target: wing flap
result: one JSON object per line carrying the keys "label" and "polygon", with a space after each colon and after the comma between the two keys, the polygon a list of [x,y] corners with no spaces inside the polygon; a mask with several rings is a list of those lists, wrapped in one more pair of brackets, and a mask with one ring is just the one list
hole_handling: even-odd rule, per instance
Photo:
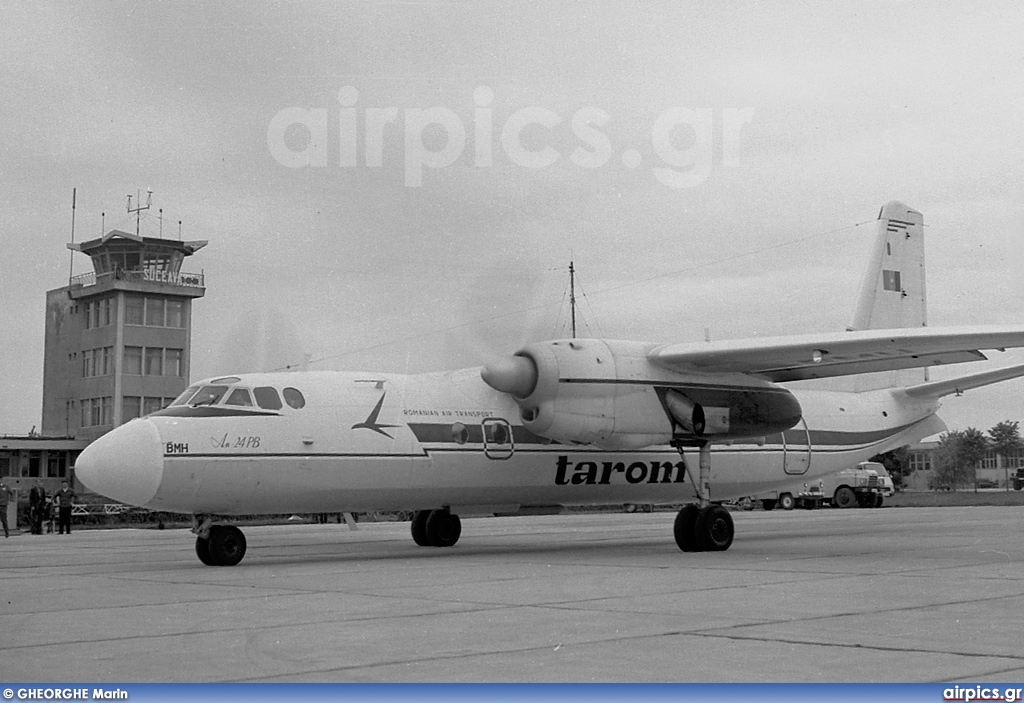
{"label": "wing flap", "polygon": [[1008,327],[975,327],[971,328],[925,328],[859,331],[839,333],[668,345],[653,349],[647,357],[655,364],[678,371],[696,371],[710,373],[744,373],[777,382],[841,376],[881,371],[976,361],[987,358],[980,350],[1024,347],[1024,328]]}

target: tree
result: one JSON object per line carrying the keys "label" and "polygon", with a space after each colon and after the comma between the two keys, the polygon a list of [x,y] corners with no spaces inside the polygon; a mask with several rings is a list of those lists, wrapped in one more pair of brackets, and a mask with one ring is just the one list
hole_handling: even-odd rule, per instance
{"label": "tree", "polygon": [[965,430],[951,430],[940,436],[939,445],[935,454],[936,476],[936,488],[955,491],[958,487],[974,483],[976,488],[976,467],[990,448],[988,441],[984,434],[975,428],[970,427]]}
{"label": "tree", "polygon": [[984,457],[991,449],[988,439],[982,431],[969,426],[962,434],[961,443],[961,457],[966,469],[967,476],[974,485],[975,492],[977,492],[977,468]]}
{"label": "tree", "polygon": [[999,455],[1003,457],[1003,465],[1006,472],[1006,490],[1010,491],[1009,466],[1011,460],[1024,446],[1024,441],[1019,434],[1019,422],[1006,420],[997,424],[988,431],[990,447]]}
{"label": "tree", "polygon": [[896,489],[902,489],[905,483],[905,477],[911,472],[910,467],[910,456],[908,446],[904,446],[872,457],[870,461],[881,463],[890,475]]}

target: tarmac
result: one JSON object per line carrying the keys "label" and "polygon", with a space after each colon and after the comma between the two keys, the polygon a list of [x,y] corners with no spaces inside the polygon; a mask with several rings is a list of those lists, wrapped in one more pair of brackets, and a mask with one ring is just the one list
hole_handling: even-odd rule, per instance
{"label": "tarmac", "polygon": [[672,539],[673,512],[465,519],[461,541],[452,549],[415,547],[407,523],[361,523],[357,532],[335,524],[247,527],[247,557],[236,567],[203,567],[194,554],[194,536],[182,529],[76,530],[71,536],[19,534],[0,543],[0,679],[29,682],[769,682],[1021,682],[1024,678],[1024,511],[1015,506],[735,512],[736,541],[726,553],[682,553]]}

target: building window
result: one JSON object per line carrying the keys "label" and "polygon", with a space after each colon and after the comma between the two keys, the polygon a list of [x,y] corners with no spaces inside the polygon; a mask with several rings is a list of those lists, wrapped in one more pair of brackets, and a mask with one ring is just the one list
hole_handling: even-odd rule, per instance
{"label": "building window", "polygon": [[169,376],[179,377],[183,375],[182,370],[183,349],[167,348],[165,352],[164,375]]}
{"label": "building window", "polygon": [[112,399],[109,395],[101,398],[82,399],[80,404],[81,410],[81,427],[103,426],[112,424]]}
{"label": "building window", "polygon": [[180,300],[168,299],[166,302],[166,327],[173,328],[184,328],[184,303]]}
{"label": "building window", "polygon": [[995,452],[989,450],[983,457],[980,463],[980,468],[985,469],[994,469],[998,468],[998,460]]}
{"label": "building window", "polygon": [[124,374],[129,375],[142,375],[142,367],[143,347],[127,346],[124,349]]}
{"label": "building window", "polygon": [[132,419],[140,417],[141,413],[141,398],[137,396],[123,396],[122,401],[122,421],[125,422]]}
{"label": "building window", "polygon": [[112,324],[113,320],[113,298],[107,297],[102,302],[101,324],[105,326]]}
{"label": "building window", "polygon": [[162,397],[145,397],[143,400],[143,415],[147,415],[161,410],[165,405]]}
{"label": "building window", "polygon": [[928,452],[913,452],[910,456],[910,467],[912,471],[927,471],[931,469],[931,454]]}
{"label": "building window", "polygon": [[144,303],[143,297],[135,295],[129,295],[125,297],[125,325],[142,325],[144,321],[143,311]]}
{"label": "building window", "polygon": [[145,308],[145,325],[163,327],[165,322],[164,316],[165,314],[165,302],[163,298],[146,297],[144,300]]}
{"label": "building window", "polygon": [[163,349],[156,347],[146,347],[144,356],[145,362],[144,375],[163,375]]}
{"label": "building window", "polygon": [[87,378],[95,375],[94,371],[93,350],[84,350],[82,353],[82,377]]}
{"label": "building window", "polygon": [[0,456],[0,477],[4,477],[11,476],[11,460],[9,456]]}

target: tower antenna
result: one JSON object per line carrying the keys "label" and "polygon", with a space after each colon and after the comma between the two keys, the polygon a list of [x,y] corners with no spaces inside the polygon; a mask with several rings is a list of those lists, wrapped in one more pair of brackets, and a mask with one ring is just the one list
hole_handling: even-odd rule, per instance
{"label": "tower antenna", "polygon": [[152,192],[152,188],[147,188],[147,199],[145,207],[141,205],[141,195],[137,194],[136,198],[139,205],[133,209],[131,200],[132,198],[131,194],[128,195],[127,211],[129,215],[133,213],[137,214],[137,226],[136,233],[138,237],[140,234],[141,212],[149,210],[151,206]]}
{"label": "tower antenna", "polygon": [[[71,242],[74,243],[75,233],[76,194],[77,189],[73,187],[72,208],[71,231]],[[69,275],[69,285],[71,284],[71,280],[73,277],[74,250],[70,250]]]}

